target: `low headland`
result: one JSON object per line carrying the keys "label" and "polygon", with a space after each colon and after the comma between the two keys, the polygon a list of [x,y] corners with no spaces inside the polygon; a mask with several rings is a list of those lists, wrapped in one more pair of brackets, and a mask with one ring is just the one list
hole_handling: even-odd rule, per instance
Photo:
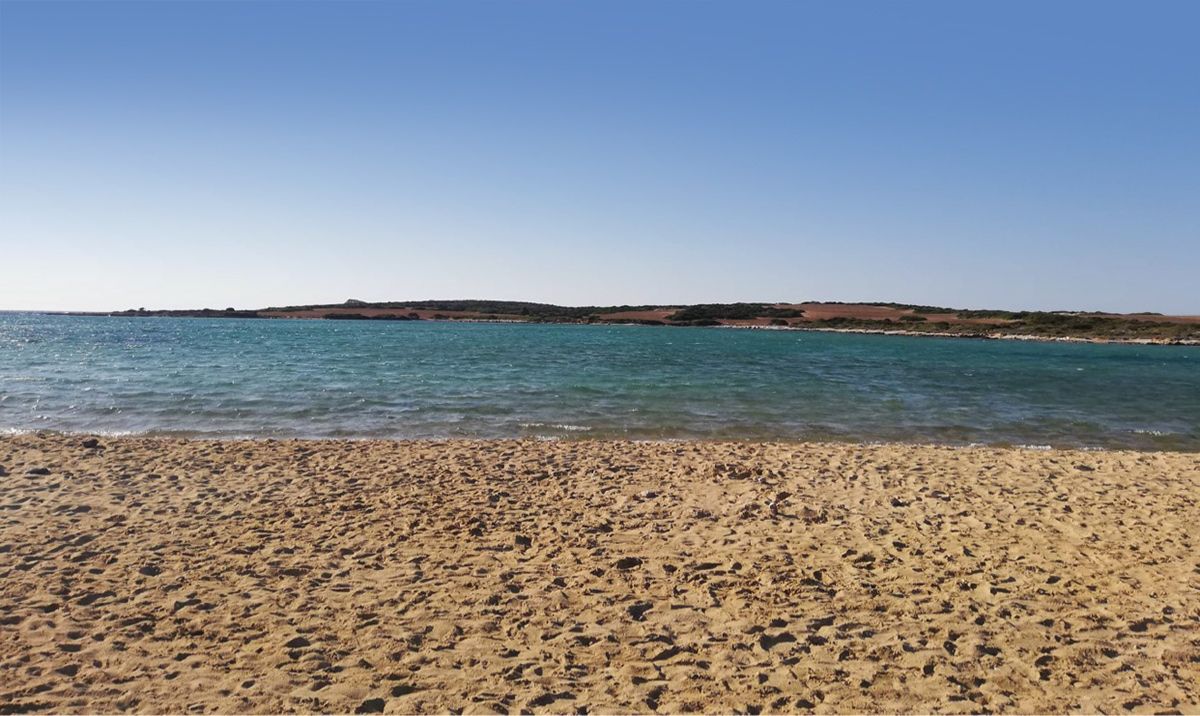
{"label": "low headland", "polygon": [[253,310],[225,309],[163,310],[131,309],[98,315],[230,318],[279,318],[404,321],[427,320],[657,325],[668,326],[714,326],[790,330],[820,330],[926,336],[1200,345],[1200,316],[1171,316],[1154,313],[1116,314],[1103,312],[974,310],[892,303],[840,303],[836,302],[703,304],[672,306],[641,305],[571,307],[529,302],[476,300],[438,300],[395,302],[367,302],[351,299],[343,303],[271,307]]}
{"label": "low headland", "polygon": [[908,713],[1196,713],[1200,705],[1200,454],[847,444],[497,440],[411,441],[200,440],[36,434],[0,435],[0,706],[4,712],[468,713]]}

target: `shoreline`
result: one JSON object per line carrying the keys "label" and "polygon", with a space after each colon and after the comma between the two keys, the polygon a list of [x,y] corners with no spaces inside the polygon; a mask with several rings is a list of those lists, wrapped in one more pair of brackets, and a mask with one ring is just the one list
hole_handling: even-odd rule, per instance
{"label": "shoreline", "polygon": [[191,440],[176,438],[88,438],[44,434],[0,435],[0,655],[0,700],[19,710],[66,712],[444,712],[453,710],[516,712],[1114,712],[1200,709],[1200,595],[1194,537],[1200,518],[1200,454],[847,444],[496,440],[421,441]]}
{"label": "shoreline", "polygon": [[498,437],[461,436],[422,437],[350,436],[318,436],[304,435],[282,436],[256,435],[228,435],[194,432],[77,431],[45,429],[2,428],[0,432],[0,439],[31,436],[50,439],[149,440],[214,443],[327,443],[421,445],[427,444],[530,443],[590,443],[618,446],[625,444],[636,445],[685,446],[690,445],[761,445],[785,448],[821,448],[844,447],[914,449],[973,450],[1193,455],[1200,455],[1200,449],[1116,446],[1104,445],[1070,445],[1043,443],[979,442],[949,442],[820,438],[814,439],[746,436],[655,438],[617,437],[608,435],[592,436],[583,431],[569,430],[563,434]]}
{"label": "shoreline", "polygon": [[973,334],[948,332],[916,331],[901,329],[838,328],[792,326],[728,325],[709,327],[772,331],[817,332],[913,337],[1026,341],[1031,342],[1130,345],[1186,346],[1191,347],[1200,346],[1200,340],[1183,339],[1133,338],[1111,338],[990,333],[986,334]]}
{"label": "shoreline", "polygon": [[[1105,345],[1173,346],[1200,347],[1200,339],[1134,338],[1119,338],[992,333],[961,333],[946,331],[918,331],[909,329],[871,328],[847,328],[791,325],[787,326],[726,324],[708,326],[692,325],[651,324],[635,321],[544,321],[515,319],[463,318],[433,318],[411,319],[365,318],[350,322],[408,323],[413,322],[552,325],[607,326],[639,326],[651,328],[698,328],[809,332],[936,338],[1025,341],[1053,343],[1071,343]],[[19,312],[33,315],[145,319],[164,318],[181,318],[196,319],[321,321],[330,319],[321,317],[268,315],[241,315],[229,316],[215,311],[210,315],[144,315],[110,312],[33,311]]]}

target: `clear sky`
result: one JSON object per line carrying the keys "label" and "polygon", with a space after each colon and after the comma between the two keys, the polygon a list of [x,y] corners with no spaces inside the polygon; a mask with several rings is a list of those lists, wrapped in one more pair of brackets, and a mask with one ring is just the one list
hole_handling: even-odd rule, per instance
{"label": "clear sky", "polygon": [[0,15],[0,309],[121,309],[131,307],[259,307],[271,304],[438,298],[522,299],[569,304],[662,303],[750,300],[883,300],[971,307],[1200,312],[1200,2],[556,2],[2,2]]}

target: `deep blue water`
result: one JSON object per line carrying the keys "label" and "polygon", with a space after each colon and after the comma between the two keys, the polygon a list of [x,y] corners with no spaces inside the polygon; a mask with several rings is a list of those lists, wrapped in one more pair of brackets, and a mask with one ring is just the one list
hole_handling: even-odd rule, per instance
{"label": "deep blue water", "polygon": [[1200,449],[1200,348],[1069,344],[773,331],[626,326],[84,317],[0,314],[0,429],[270,437],[492,437],[767,438]]}

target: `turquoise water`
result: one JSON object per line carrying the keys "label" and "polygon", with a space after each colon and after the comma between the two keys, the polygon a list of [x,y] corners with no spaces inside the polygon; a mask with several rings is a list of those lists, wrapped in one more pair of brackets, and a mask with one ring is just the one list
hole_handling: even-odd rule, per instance
{"label": "turquoise water", "polygon": [[1188,449],[1200,450],[1200,348],[1066,344],[772,331],[621,326],[79,317],[0,313],[0,429],[271,437],[562,437],[831,439]]}

